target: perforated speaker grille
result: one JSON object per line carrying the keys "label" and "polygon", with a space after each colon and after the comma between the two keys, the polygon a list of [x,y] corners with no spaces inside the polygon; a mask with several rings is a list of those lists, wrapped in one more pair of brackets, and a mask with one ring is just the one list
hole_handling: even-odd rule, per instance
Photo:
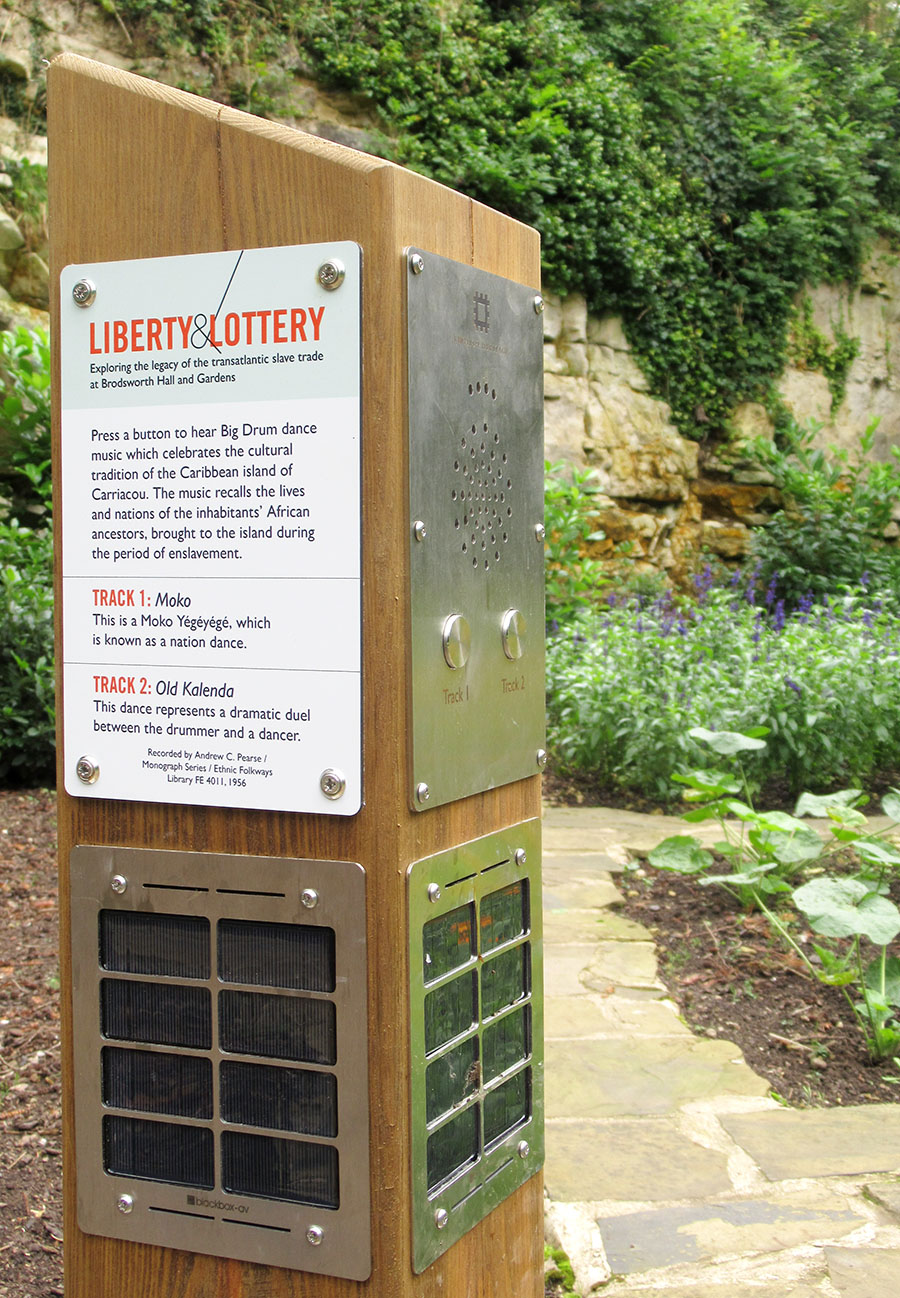
{"label": "perforated speaker grille", "polygon": [[[72,853],[75,977],[77,1169],[80,1225],[87,1231],[361,1279],[369,1273],[367,1073],[363,872],[351,863],[266,860],[79,847]],[[264,876],[266,892],[239,886]],[[128,1213],[118,1207],[122,1194],[128,1196]]]}

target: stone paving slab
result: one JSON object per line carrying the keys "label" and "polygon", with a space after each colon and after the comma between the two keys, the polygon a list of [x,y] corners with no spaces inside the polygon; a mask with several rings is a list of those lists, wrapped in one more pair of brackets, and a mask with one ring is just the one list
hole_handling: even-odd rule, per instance
{"label": "stone paving slab", "polygon": [[547,848],[542,853],[542,869],[545,880],[559,871],[573,872],[579,875],[599,873],[622,873],[625,868],[624,853],[614,855],[597,851],[580,852],[576,851],[564,852]]}
{"label": "stone paving slab", "polygon": [[546,997],[544,1004],[544,1034],[546,1040],[618,1036],[626,1036],[630,1039],[636,1035],[692,1037],[691,1030],[680,1020],[672,1003],[659,1000],[636,1000],[613,994],[608,996],[590,995],[559,997]]}
{"label": "stone paving slab", "polygon": [[591,961],[580,977],[585,987],[595,991],[606,991],[611,988],[651,988],[664,991],[664,985],[658,980],[656,949],[652,942],[635,940],[627,943],[603,941],[597,943]]}
{"label": "stone paving slab", "polygon": [[544,942],[544,997],[568,997],[584,995],[587,990],[581,978],[582,973],[588,966],[594,951],[593,945],[568,945]]}
{"label": "stone paving slab", "polygon": [[723,1127],[759,1166],[769,1180],[890,1172],[900,1169],[900,1105],[887,1104],[805,1111],[779,1110],[743,1115],[724,1115],[720,1118]]}
{"label": "stone paving slab", "polygon": [[730,1256],[779,1252],[816,1241],[842,1237],[864,1224],[840,1195],[824,1190],[787,1196],[776,1201],[762,1198],[689,1205],[668,1205],[654,1210],[598,1219],[611,1272],[621,1275]]}
{"label": "stone paving slab", "polygon": [[593,910],[577,910],[562,908],[551,912],[545,908],[543,915],[544,942],[562,945],[591,943],[601,940],[599,917],[605,912]]}
{"label": "stone paving slab", "polygon": [[545,884],[543,895],[543,908],[546,913],[561,910],[582,910],[599,909],[612,905],[621,904],[624,899],[618,888],[611,881],[600,878],[581,880],[577,878],[567,878],[554,883]]}
{"label": "stone paving slab", "polygon": [[[867,1184],[864,1188],[867,1197],[884,1210],[900,1219],[900,1181],[874,1184]],[[900,1280],[897,1287],[900,1288]]]}
{"label": "stone paving slab", "polygon": [[592,1118],[670,1113],[686,1102],[714,1096],[733,1095],[767,1095],[769,1086],[748,1068],[736,1046],[726,1041],[686,1037],[621,1040],[548,1041],[546,1045],[546,1089],[545,1110],[547,1118]]}
{"label": "stone paving slab", "polygon": [[726,1154],[699,1146],[679,1132],[673,1119],[666,1118],[653,1121],[628,1119],[611,1122],[548,1122],[545,1184],[551,1198],[568,1202],[597,1201],[653,1202],[689,1198],[702,1199],[731,1191]]}
{"label": "stone paving slab", "polygon": [[894,1298],[900,1288],[900,1249],[867,1247],[849,1248],[836,1246],[826,1248],[825,1252],[830,1279],[842,1298]]}

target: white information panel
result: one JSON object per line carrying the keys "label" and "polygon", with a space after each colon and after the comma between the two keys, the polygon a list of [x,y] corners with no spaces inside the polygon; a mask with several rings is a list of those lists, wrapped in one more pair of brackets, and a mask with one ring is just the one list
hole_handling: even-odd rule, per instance
{"label": "white information panel", "polygon": [[61,276],[63,601],[65,786],[75,796],[350,815],[361,807],[360,398],[360,249],[341,242],[66,267]]}

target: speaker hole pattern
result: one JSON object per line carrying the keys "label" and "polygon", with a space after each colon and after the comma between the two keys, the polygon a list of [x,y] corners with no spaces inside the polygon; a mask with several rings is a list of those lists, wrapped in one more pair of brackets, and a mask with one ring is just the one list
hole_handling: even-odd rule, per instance
{"label": "speaker hole pattern", "polygon": [[476,570],[487,571],[501,561],[504,546],[508,544],[512,519],[512,481],[510,465],[498,431],[492,425],[492,411],[498,398],[497,390],[485,377],[468,383],[468,394],[471,400],[470,420],[456,448],[454,463],[455,477],[451,497],[454,508],[454,526],[461,552]]}

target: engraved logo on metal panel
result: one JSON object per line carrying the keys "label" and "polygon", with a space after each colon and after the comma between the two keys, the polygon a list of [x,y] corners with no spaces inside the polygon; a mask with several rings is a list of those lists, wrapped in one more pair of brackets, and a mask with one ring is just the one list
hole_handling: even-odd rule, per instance
{"label": "engraved logo on metal panel", "polygon": [[488,332],[490,329],[490,299],[486,294],[478,292],[474,296],[474,322],[475,328],[482,332]]}

